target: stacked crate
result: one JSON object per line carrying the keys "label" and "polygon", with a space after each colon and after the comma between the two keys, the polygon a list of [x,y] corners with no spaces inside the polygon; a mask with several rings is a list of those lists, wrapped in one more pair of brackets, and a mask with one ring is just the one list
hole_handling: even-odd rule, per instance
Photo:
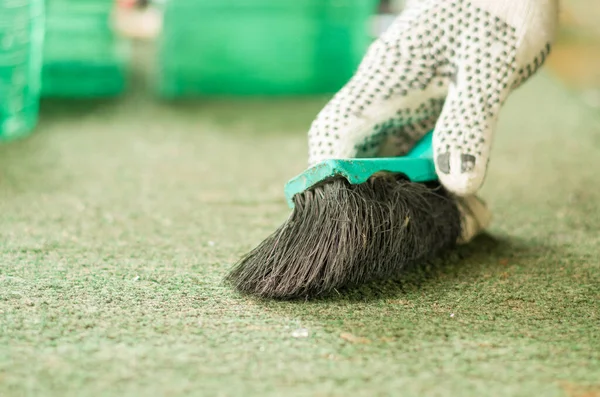
{"label": "stacked crate", "polygon": [[39,104],[41,67],[44,32],[44,15],[43,0],[0,0],[0,140],[8,140],[29,134],[37,124]]}
{"label": "stacked crate", "polygon": [[46,33],[44,58],[42,94],[46,96],[65,97],[97,97],[118,95],[124,91],[126,83],[126,71],[128,52],[126,44],[116,33],[112,25],[112,15],[114,4],[112,0],[47,0]]}
{"label": "stacked crate", "polygon": [[280,95],[327,93],[336,91],[352,76],[371,42],[369,22],[378,5],[378,0],[193,0],[166,0],[164,12],[163,29],[159,45],[157,76],[159,93],[166,97],[209,95]]}

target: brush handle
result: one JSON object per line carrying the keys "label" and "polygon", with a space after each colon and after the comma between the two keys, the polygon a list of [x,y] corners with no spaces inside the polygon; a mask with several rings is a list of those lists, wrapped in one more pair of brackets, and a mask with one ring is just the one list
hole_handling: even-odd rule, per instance
{"label": "brush handle", "polygon": [[433,131],[430,131],[406,154],[405,158],[424,158],[433,159],[433,144],[432,146]]}
{"label": "brush handle", "polygon": [[319,183],[325,182],[331,178],[341,176],[353,184],[360,184],[365,182],[374,174],[380,172],[402,173],[410,180],[417,183],[438,180],[433,159],[432,138],[434,132],[429,132],[415,145],[407,155],[401,157],[357,159],[335,159],[322,161],[291,180],[285,185],[285,194],[290,208],[294,207],[293,197],[297,194],[302,192]]}

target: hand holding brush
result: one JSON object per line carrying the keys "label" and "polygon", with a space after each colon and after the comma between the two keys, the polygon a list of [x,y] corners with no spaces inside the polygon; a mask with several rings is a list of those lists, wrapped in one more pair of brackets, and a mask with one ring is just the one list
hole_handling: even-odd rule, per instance
{"label": "hand holding brush", "polygon": [[332,290],[399,275],[407,265],[427,260],[458,243],[467,243],[488,226],[490,215],[484,203],[475,196],[485,180],[493,138],[501,108],[510,95],[538,71],[549,55],[558,24],[558,0],[410,0],[403,12],[386,32],[372,44],[353,78],[328,102],[312,123],[309,133],[309,168],[285,186],[292,213],[286,223],[242,259],[226,277],[241,292],[272,298],[295,298],[326,294]]}

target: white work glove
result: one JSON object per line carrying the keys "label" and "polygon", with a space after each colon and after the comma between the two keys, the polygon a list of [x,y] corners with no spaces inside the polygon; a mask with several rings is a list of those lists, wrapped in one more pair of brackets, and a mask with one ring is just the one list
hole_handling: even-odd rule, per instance
{"label": "white work glove", "polygon": [[468,226],[462,241],[467,242],[488,225],[490,216],[484,204],[474,197],[484,182],[494,133],[501,108],[510,94],[532,76],[545,62],[556,35],[558,20],[558,0],[412,0],[385,33],[372,44],[354,76],[325,106],[314,121],[309,132],[309,165],[328,159],[359,158],[404,155],[427,132],[434,130],[433,145],[435,167],[441,184],[463,202],[467,219]]}

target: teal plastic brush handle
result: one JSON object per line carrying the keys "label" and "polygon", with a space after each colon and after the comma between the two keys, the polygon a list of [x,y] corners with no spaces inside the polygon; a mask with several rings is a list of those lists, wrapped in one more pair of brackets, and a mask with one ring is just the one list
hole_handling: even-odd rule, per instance
{"label": "teal plastic brush handle", "polygon": [[325,160],[309,168],[301,174],[290,180],[285,187],[285,195],[290,208],[294,208],[293,199],[295,195],[329,179],[341,176],[345,178],[352,184],[360,184],[365,182],[373,175],[380,172],[402,174],[413,182],[420,183],[434,181],[438,179],[433,161],[432,137],[434,132],[430,132],[420,140],[406,156],[398,157],[333,160]]}

